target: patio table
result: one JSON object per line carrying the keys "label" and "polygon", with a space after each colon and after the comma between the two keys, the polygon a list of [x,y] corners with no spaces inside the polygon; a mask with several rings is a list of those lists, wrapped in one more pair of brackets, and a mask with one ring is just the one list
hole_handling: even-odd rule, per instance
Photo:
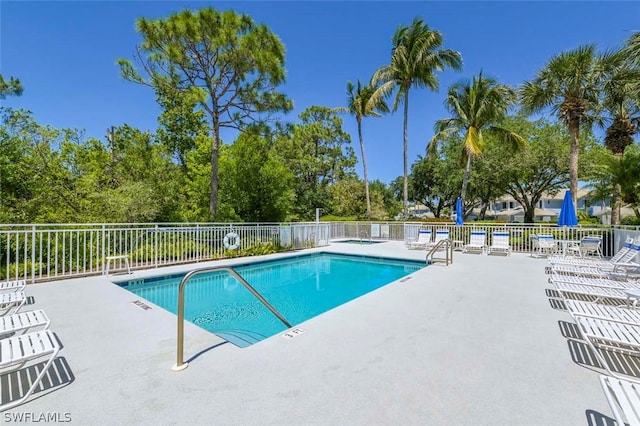
{"label": "patio table", "polygon": [[574,244],[579,244],[580,242],[580,240],[556,240],[557,243],[561,244],[562,248],[562,256],[565,257],[566,257],[566,253],[567,249],[568,246]]}

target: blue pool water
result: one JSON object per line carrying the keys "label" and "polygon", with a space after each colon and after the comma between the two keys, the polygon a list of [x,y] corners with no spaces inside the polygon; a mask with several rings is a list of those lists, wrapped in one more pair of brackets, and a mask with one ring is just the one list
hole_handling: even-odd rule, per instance
{"label": "blue pool water", "polygon": [[[406,261],[380,258],[319,253],[279,260],[234,266],[237,272],[261,294],[293,325],[300,323],[409,274],[425,266],[424,262]],[[244,347],[283,331],[287,328],[236,280],[226,272],[220,271],[196,276],[191,279],[185,288],[185,319],[239,346]],[[184,274],[123,282],[117,283],[127,290],[172,312],[177,313],[177,289]]]}

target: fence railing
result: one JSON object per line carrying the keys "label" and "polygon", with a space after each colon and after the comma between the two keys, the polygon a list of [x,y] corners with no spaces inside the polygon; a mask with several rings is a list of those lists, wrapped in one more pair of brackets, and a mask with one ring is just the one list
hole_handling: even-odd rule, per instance
{"label": "fence railing", "polygon": [[[194,263],[222,258],[229,254],[224,244],[226,234],[235,233],[240,237],[240,251],[269,242],[276,245],[293,249],[326,246],[333,239],[368,239],[406,241],[417,238],[419,229],[449,230],[451,240],[468,243],[472,231],[483,230],[487,232],[487,244],[491,244],[492,231],[509,231],[512,250],[516,252],[529,252],[533,250],[531,234],[550,234],[561,240],[578,240],[587,235],[602,235],[604,255],[610,256],[621,247],[626,238],[640,236],[640,229],[616,227],[561,227],[543,224],[528,225],[520,224],[466,224],[458,227],[451,223],[391,222],[312,222],[308,223],[257,223],[253,224],[187,223],[137,224],[68,224],[0,225],[0,280],[25,279],[32,282],[99,274],[104,271],[108,257],[126,256],[133,270],[186,263]],[[111,264],[111,269],[122,267],[121,263]],[[124,261],[121,257],[114,262]]]}
{"label": "fence railing", "polygon": [[331,239],[359,239],[392,240],[408,242],[417,239],[419,230],[431,230],[433,235],[438,230],[449,230],[451,241],[459,241],[465,244],[469,242],[471,231],[485,231],[487,235],[487,244],[491,245],[491,236],[494,231],[505,231],[509,233],[509,241],[513,252],[529,252],[533,251],[531,235],[547,234],[552,235],[559,240],[577,240],[590,235],[602,236],[604,256],[610,256],[621,247],[627,237],[635,237],[640,235],[640,230],[636,227],[613,227],[593,226],[563,227],[546,224],[507,224],[473,223],[457,226],[453,223],[393,222],[331,222]]}
{"label": "fence railing", "polygon": [[[270,242],[286,248],[297,249],[328,245],[330,233],[330,223],[270,223],[264,224],[122,224],[0,225],[0,280],[25,279],[32,282],[58,279],[76,276],[101,274],[105,268],[108,257],[126,256],[132,268],[148,268],[218,259],[225,256],[226,250],[224,243],[226,234],[235,233],[240,237],[240,250]],[[111,269],[121,267],[123,259],[118,259]]]}

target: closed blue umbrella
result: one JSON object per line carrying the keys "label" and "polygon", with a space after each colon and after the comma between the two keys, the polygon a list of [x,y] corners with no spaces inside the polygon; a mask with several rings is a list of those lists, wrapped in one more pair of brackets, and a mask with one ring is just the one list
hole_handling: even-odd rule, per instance
{"label": "closed blue umbrella", "polygon": [[572,198],[571,190],[567,190],[565,194],[560,214],[558,220],[558,226],[577,226],[578,222]]}
{"label": "closed blue umbrella", "polygon": [[463,225],[463,220],[464,216],[462,204],[462,200],[461,198],[457,198],[456,205],[456,225]]}

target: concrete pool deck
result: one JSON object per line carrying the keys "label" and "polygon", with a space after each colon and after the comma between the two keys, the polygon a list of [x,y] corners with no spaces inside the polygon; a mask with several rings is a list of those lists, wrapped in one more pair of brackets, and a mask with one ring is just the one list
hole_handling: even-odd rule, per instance
{"label": "concrete pool deck", "polygon": [[[579,362],[575,353],[581,342],[566,335],[573,323],[568,313],[552,308],[544,289],[550,288],[544,273],[545,260],[514,253],[511,257],[455,253],[453,266],[433,265],[416,272],[403,282],[397,281],[298,325],[305,332],[289,340],[279,334],[242,350],[193,325],[185,324],[185,359],[191,359],[190,366],[182,372],[172,372],[176,354],[176,316],[147,302],[153,309],[144,310],[132,302],[140,299],[111,282],[132,276],[91,277],[31,285],[25,290],[36,302],[25,309],[44,308],[52,321],[51,328],[64,346],[60,354],[69,384],[38,393],[28,402],[0,415],[5,422],[25,414],[58,413],[63,420],[67,415],[73,424],[109,425],[130,424],[216,424],[233,425],[276,424],[354,424],[566,425],[613,424],[612,414],[598,380],[598,369]],[[424,260],[425,251],[407,250],[400,241],[374,245],[338,244],[302,252],[331,251]],[[134,272],[134,278],[194,269],[184,266]],[[246,262],[247,258],[198,264],[194,267]]]}

